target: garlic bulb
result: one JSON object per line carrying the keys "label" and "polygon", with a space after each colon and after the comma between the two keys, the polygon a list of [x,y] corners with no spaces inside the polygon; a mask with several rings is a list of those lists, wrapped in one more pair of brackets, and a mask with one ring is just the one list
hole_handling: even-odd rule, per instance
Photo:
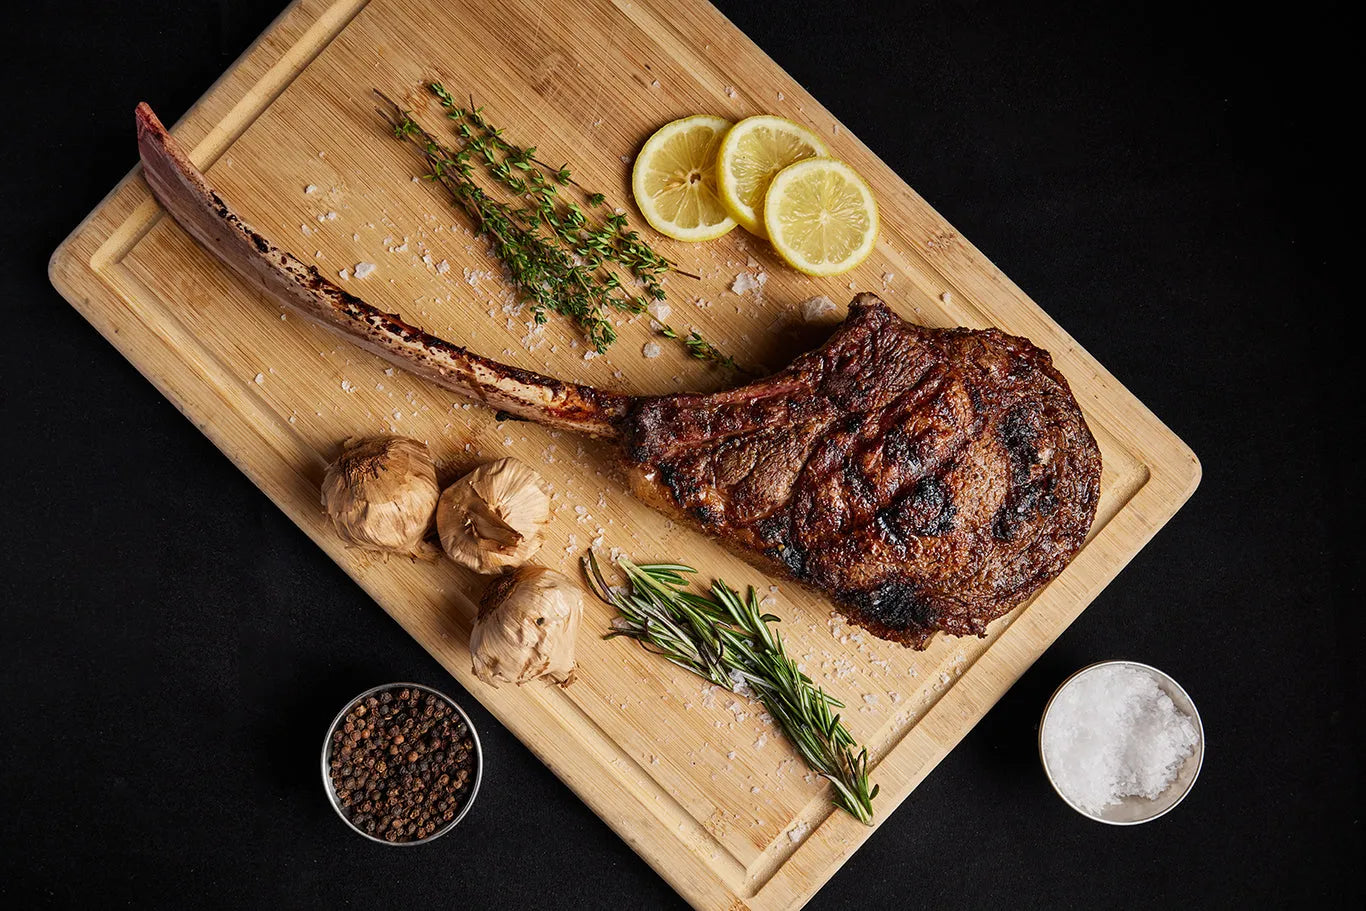
{"label": "garlic bulb", "polygon": [[342,539],[359,546],[388,552],[431,556],[433,548],[423,540],[430,526],[440,491],[431,454],[425,445],[409,438],[394,436],[351,438],[344,442],[341,454],[327,469],[321,486],[322,502]]}
{"label": "garlic bulb", "polygon": [[472,670],[481,680],[495,686],[499,680],[520,685],[543,676],[563,686],[573,683],[575,667],[575,642],[582,614],[582,590],[562,574],[534,564],[505,572],[493,580],[483,596],[471,636]]}
{"label": "garlic bulb", "polygon": [[506,458],[477,468],[444,490],[437,507],[437,526],[443,550],[454,561],[483,574],[495,573],[504,568],[521,566],[540,548],[542,528],[550,519],[550,493],[542,477],[531,467],[514,459]]}

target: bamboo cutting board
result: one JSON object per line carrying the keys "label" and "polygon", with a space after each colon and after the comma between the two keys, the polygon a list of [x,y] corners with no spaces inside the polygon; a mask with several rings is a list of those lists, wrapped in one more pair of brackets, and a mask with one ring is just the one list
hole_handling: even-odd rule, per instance
{"label": "bamboo cutting board", "polygon": [[[845,701],[848,725],[874,758],[878,821],[890,813],[1192,493],[1199,479],[1199,462],[1181,441],[808,94],[704,0],[443,2],[301,0],[289,8],[174,130],[229,202],[268,237],[331,275],[366,260],[378,268],[343,287],[475,351],[570,380],[647,393],[720,388],[726,376],[668,346],[657,360],[645,360],[646,320],[624,321],[618,345],[596,359],[561,321],[532,334],[481,241],[420,174],[412,153],[389,137],[372,107],[372,86],[408,98],[430,129],[446,129],[417,86],[438,76],[458,95],[472,92],[510,136],[551,162],[570,161],[578,180],[629,207],[629,164],[642,140],[663,122],[699,111],[739,117],[770,111],[807,124],[868,178],[882,207],[882,234],[873,257],[852,274],[825,281],[798,276],[741,231],[699,247],[658,240],[657,249],[704,277],[669,279],[672,318],[754,365],[778,366],[831,328],[803,326],[796,304],[819,293],[843,305],[858,290],[874,290],[906,318],[928,325],[998,326],[1048,349],[1075,391],[1103,453],[1102,499],[1089,541],[1073,563],[1029,604],[992,625],[987,639],[936,639],[926,652],[906,651],[843,624],[821,597],[763,574],[632,500],[593,445],[528,424],[507,422],[409,376],[268,304],[219,267],[162,214],[135,170],[55,252],[50,271],[56,287],[353,578],[688,900],[699,908],[793,908],[810,898],[872,831],[841,814],[753,703],[708,686],[624,640],[602,641],[611,611],[588,603],[575,686],[491,689],[471,677],[467,641],[480,582],[454,565],[379,559],[341,545],[318,511],[318,482],[340,439],[390,430],[427,440],[448,476],[508,453],[532,464],[554,485],[556,516],[539,560],[573,575],[585,547],[619,548],[641,560],[680,559],[733,582],[754,582],[810,675]],[[747,272],[758,288],[735,294],[731,285]]]}

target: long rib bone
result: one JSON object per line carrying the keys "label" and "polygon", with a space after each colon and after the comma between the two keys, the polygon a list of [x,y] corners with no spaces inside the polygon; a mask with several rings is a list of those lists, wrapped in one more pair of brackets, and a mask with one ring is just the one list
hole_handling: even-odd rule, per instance
{"label": "long rib bone", "polygon": [[147,182],[164,209],[209,252],[257,288],[295,312],[327,328],[341,332],[366,349],[441,386],[498,409],[548,425],[602,439],[619,440],[620,424],[632,400],[627,396],[562,381],[484,358],[403,322],[399,317],[379,310],[331,283],[314,268],[275,246],[229,209],[145,102],[136,109],[139,150]]}

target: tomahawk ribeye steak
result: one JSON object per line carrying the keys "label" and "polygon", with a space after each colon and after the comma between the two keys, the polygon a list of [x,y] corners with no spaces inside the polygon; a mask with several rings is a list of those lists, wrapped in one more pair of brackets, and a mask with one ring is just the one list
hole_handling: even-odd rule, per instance
{"label": "tomahawk ribeye steak", "polygon": [[613,443],[633,492],[654,507],[689,522],[753,561],[825,592],[848,617],[884,638],[919,648],[937,631],[976,635],[1059,573],[1081,546],[1092,522],[1099,494],[1101,455],[1067,383],[1041,348],[996,330],[930,329],[907,323],[871,293],[857,296],[846,321],[822,347],[799,356],[779,373],[730,391],[701,395],[630,396],[561,381],[491,361],[414,328],[350,295],[259,234],[228,208],[145,104],[139,106],[136,119],[144,175],[160,203],[196,240],[242,277],[291,308],[422,377],[496,408]]}

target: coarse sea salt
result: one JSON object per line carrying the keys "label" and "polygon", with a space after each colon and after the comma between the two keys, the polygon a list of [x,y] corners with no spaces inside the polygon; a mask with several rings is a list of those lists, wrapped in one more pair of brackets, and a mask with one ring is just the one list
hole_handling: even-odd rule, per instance
{"label": "coarse sea salt", "polygon": [[836,304],[827,296],[822,295],[810,298],[802,303],[800,307],[803,321],[808,323],[819,321],[836,312]]}
{"label": "coarse sea salt", "polygon": [[1192,718],[1179,710],[1150,673],[1138,668],[1115,665],[1100,667],[1080,675],[1059,693],[1050,706],[1042,734],[1042,747],[1050,774],[1065,797],[1090,813],[1098,813],[1128,796],[1156,799],[1173,783],[1184,761],[1193,754],[1199,737]]}

